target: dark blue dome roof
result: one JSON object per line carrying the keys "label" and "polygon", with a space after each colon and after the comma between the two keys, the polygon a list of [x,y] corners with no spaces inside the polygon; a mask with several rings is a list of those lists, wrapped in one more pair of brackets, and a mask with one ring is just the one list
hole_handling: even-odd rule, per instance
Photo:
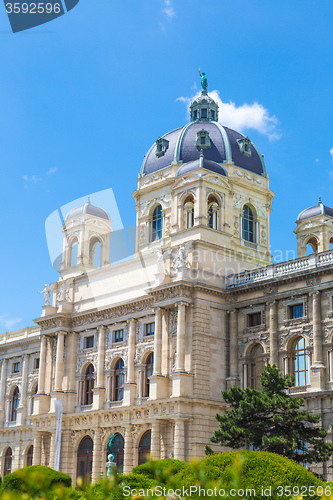
{"label": "dark blue dome roof", "polygon": [[[168,146],[164,154],[158,155],[156,142],[150,149],[145,157],[141,171],[141,175],[147,175],[160,170],[172,164],[182,162],[187,163],[198,160],[200,153],[196,145],[197,133],[203,130],[208,131],[211,147],[207,148],[204,153],[205,159],[216,163],[233,163],[237,166],[259,175],[266,175],[265,165],[262,156],[252,142],[249,141],[245,136],[214,121],[205,122],[197,120],[189,123],[183,127],[174,130],[161,137],[168,142]],[[239,141],[248,140],[248,151],[245,155],[241,148]],[[215,165],[213,171],[215,171]]]}

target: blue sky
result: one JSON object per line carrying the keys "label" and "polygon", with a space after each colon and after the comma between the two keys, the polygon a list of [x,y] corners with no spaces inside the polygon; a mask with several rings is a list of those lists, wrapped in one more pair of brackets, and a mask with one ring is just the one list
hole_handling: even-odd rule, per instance
{"label": "blue sky", "polygon": [[57,280],[57,274],[51,267],[45,234],[45,221],[50,214],[64,205],[89,194],[112,188],[124,226],[135,224],[134,201],[131,197],[144,155],[152,143],[161,135],[186,123],[187,118],[186,99],[194,95],[199,87],[198,66],[207,73],[210,91],[217,90],[224,105],[220,113],[221,122],[247,134],[264,155],[275,197],[271,219],[271,251],[296,249],[295,220],[301,210],[316,203],[320,194],[325,205],[333,206],[333,149],[332,125],[333,115],[333,2],[329,0],[314,1],[302,0],[227,0],[161,0],[81,0],[70,13],[45,25],[22,33],[12,34],[3,4],[0,5],[0,177],[2,217],[0,332],[23,328],[41,314],[42,296],[37,294],[44,284]]}

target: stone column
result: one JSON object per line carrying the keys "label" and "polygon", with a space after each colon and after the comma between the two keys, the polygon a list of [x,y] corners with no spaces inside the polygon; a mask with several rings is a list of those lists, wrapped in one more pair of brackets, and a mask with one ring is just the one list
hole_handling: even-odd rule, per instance
{"label": "stone column", "polygon": [[238,364],[238,311],[235,309],[230,312],[229,334],[230,338],[230,371],[229,376],[227,380],[228,384],[228,388],[234,385],[239,385]]}
{"label": "stone column", "polygon": [[124,474],[128,474],[132,471],[133,465],[133,440],[131,430],[131,425],[127,425],[125,429],[124,444],[124,467],[123,472]]}
{"label": "stone column", "polygon": [[93,452],[92,475],[92,482],[96,482],[99,478],[102,471],[102,451],[101,434],[99,429],[95,429],[94,433],[93,446]]}
{"label": "stone column", "polygon": [[313,362],[310,368],[310,391],[322,390],[325,386],[325,366],[323,362],[323,338],[322,334],[321,311],[321,295],[319,291],[317,291],[312,293],[313,301]]}
{"label": "stone column", "polygon": [[178,305],[177,331],[177,346],[176,369],[177,372],[185,372],[185,339],[186,329],[185,331],[186,325],[185,312],[186,304],[181,301]]}
{"label": "stone column", "polygon": [[184,461],[185,459],[185,419],[180,418],[175,420],[174,445],[174,458],[180,460]]}
{"label": "stone column", "polygon": [[8,361],[7,359],[3,359],[1,369],[1,374],[0,393],[0,411],[4,411],[5,407],[5,393],[6,387],[7,371]]}
{"label": "stone column", "polygon": [[128,350],[128,361],[127,378],[127,382],[130,383],[135,383],[135,369],[134,362],[135,354],[136,332],[136,320],[133,318],[129,320],[129,327]]}
{"label": "stone column", "polygon": [[270,364],[273,365],[279,366],[278,351],[278,332],[277,330],[278,326],[277,305],[277,301],[270,302]]}
{"label": "stone column", "polygon": [[322,336],[321,313],[321,295],[319,291],[313,292],[313,354],[313,364],[318,365],[323,365],[323,354],[322,343],[323,341]]}
{"label": "stone column", "polygon": [[161,375],[162,357],[162,308],[156,308],[155,313],[155,319],[154,342],[154,375]]}
{"label": "stone column", "polygon": [[161,447],[160,424],[160,420],[156,420],[152,422],[151,433],[151,455],[153,460],[158,460],[160,459]]}
{"label": "stone column", "polygon": [[33,448],[33,462],[32,460],[33,465],[39,465],[41,464],[41,460],[42,440],[42,433],[40,432],[36,432],[34,437]]}
{"label": "stone column", "polygon": [[50,448],[49,463],[49,467],[54,468],[55,456],[55,431],[53,431],[52,433],[51,431],[50,442]]}
{"label": "stone column", "polygon": [[55,386],[54,388],[55,392],[62,392],[63,366],[64,346],[64,342],[65,332],[58,332],[57,339],[56,359],[55,376]]}
{"label": "stone column", "polygon": [[329,378],[331,382],[333,379],[333,350],[330,350],[329,353],[329,366],[330,376]]}
{"label": "stone column", "polygon": [[168,364],[169,358],[169,339],[168,335],[169,331],[168,325],[169,315],[169,311],[164,309],[162,312],[162,375],[164,376],[168,376],[169,372],[169,368]]}
{"label": "stone column", "polygon": [[77,348],[78,334],[73,332],[69,335],[69,338],[68,355],[71,359],[71,360],[69,364],[68,383],[68,389],[71,393],[72,392],[76,393],[76,362],[75,364],[77,357]]}
{"label": "stone column", "polygon": [[47,341],[45,336],[42,336],[41,338],[40,357],[40,361],[38,377],[38,394],[45,394],[45,381],[46,361]]}
{"label": "stone column", "polygon": [[97,375],[96,388],[104,388],[104,373],[105,351],[105,347],[106,327],[104,326],[100,326],[99,328],[98,339],[98,345],[97,368]]}
{"label": "stone column", "polygon": [[20,403],[19,402],[20,407],[25,408],[26,408],[27,402],[27,395],[28,375],[28,367],[30,356],[29,354],[25,354],[23,357],[22,377],[22,381]]}

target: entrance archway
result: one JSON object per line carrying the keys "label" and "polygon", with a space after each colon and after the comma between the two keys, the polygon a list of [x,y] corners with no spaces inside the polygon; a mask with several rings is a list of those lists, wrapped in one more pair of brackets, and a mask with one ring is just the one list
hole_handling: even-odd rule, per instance
{"label": "entrance archway", "polygon": [[[116,463],[118,471],[121,472],[123,471],[124,457],[124,440],[123,436],[119,433],[118,432],[115,436],[110,452],[114,455],[114,462]],[[108,451],[107,449],[107,453],[108,455]]]}
{"label": "entrance archway", "polygon": [[91,477],[92,470],[93,452],[93,441],[90,436],[85,436],[81,441],[78,449],[77,456],[78,454],[77,461],[77,477],[81,477],[85,478],[87,475]]}
{"label": "entrance archway", "polygon": [[150,454],[151,446],[151,432],[149,429],[142,437],[139,444],[139,449],[138,464],[140,465],[148,461],[148,455]]}

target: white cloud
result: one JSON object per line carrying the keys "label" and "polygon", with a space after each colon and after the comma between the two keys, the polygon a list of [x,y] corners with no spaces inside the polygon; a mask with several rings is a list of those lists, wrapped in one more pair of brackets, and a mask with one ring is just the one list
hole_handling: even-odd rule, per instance
{"label": "white cloud", "polygon": [[[269,111],[263,106],[257,102],[250,104],[246,103],[238,107],[234,102],[230,101],[227,103],[223,102],[220,97],[218,91],[215,90],[208,93],[219,105],[219,122],[223,125],[235,130],[243,133],[249,130],[255,130],[268,137],[272,140],[276,140],[280,138],[280,136],[276,129],[278,121],[275,115],[270,115]],[[190,98],[184,97],[179,97],[177,100],[184,102],[189,106],[192,101],[200,95],[198,92],[196,95]]]}
{"label": "white cloud", "polygon": [[333,163],[333,148],[331,148],[330,151],[329,150],[332,160]]}
{"label": "white cloud", "polygon": [[8,315],[4,315],[0,316],[0,324],[2,324],[5,328],[6,330],[10,330],[14,327],[13,326],[21,322],[22,320],[23,319],[18,317],[14,318],[8,318]]}
{"label": "white cloud", "polygon": [[27,182],[37,183],[37,179],[34,175],[30,177],[26,175],[24,177],[23,175],[23,180],[25,180]]}
{"label": "white cloud", "polygon": [[169,18],[171,18],[175,16],[176,15],[171,0],[164,0],[164,7],[162,10],[163,13]]}
{"label": "white cloud", "polygon": [[48,175],[52,175],[58,171],[58,168],[54,167],[55,168],[50,168],[47,173]]}

